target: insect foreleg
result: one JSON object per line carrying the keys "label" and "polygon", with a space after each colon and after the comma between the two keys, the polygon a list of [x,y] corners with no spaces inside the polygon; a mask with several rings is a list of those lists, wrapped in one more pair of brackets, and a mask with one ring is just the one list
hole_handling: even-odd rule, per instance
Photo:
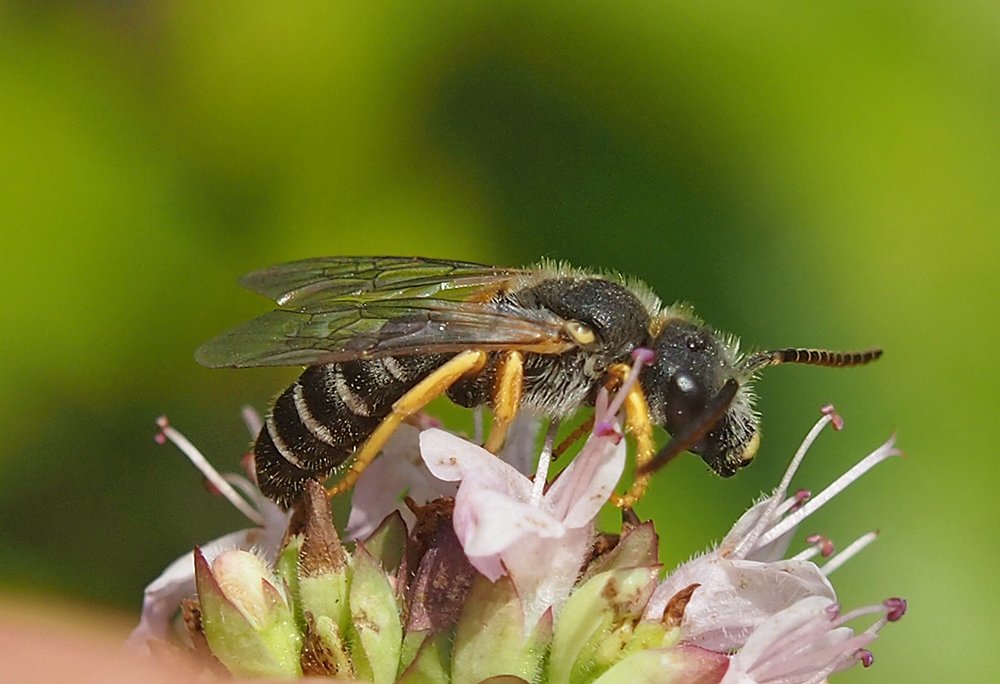
{"label": "insect foreleg", "polygon": [[391,411],[382,421],[356,452],[350,468],[338,482],[327,490],[327,495],[331,497],[351,488],[371,461],[375,458],[402,422],[421,411],[429,402],[443,394],[447,389],[464,375],[477,372],[483,368],[487,359],[487,353],[480,351],[467,351],[456,355],[418,383],[395,402]]}
{"label": "insect foreleg", "polygon": [[524,387],[524,361],[523,354],[517,350],[503,353],[499,361],[493,399],[493,419],[490,434],[485,446],[487,450],[496,454],[502,446],[508,429],[519,409]]}
{"label": "insect foreleg", "polygon": [[557,459],[578,441],[589,435],[594,427],[595,419],[592,414],[582,423],[578,426],[553,449],[553,460]]}

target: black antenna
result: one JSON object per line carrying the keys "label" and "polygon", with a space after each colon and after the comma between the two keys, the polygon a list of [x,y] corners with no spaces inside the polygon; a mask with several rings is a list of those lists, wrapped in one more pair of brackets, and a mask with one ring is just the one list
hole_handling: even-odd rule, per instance
{"label": "black antenna", "polygon": [[749,355],[742,365],[742,371],[749,376],[766,367],[784,364],[801,364],[834,367],[848,367],[862,365],[875,361],[882,356],[884,350],[876,348],[870,350],[855,352],[838,352],[827,350],[800,348],[788,348],[784,349],[759,352]]}
{"label": "black antenna", "polygon": [[675,435],[671,439],[655,457],[637,470],[637,475],[646,475],[658,470],[702,439],[715,427],[724,416],[730,405],[738,392],[740,385],[738,381],[731,378],[726,382],[721,390],[712,398],[696,421],[691,422],[688,429],[680,431]]}

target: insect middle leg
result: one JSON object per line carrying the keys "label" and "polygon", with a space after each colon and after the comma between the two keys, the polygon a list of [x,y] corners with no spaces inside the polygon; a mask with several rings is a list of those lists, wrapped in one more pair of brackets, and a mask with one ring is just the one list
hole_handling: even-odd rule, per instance
{"label": "insect middle leg", "polygon": [[490,452],[497,453],[502,446],[509,427],[513,421],[520,407],[524,385],[524,361],[523,354],[518,351],[503,352],[499,361],[493,399],[493,419],[489,437],[484,446]]}
{"label": "insect middle leg", "polygon": [[420,412],[429,402],[446,392],[449,387],[465,375],[479,371],[486,365],[487,353],[480,351],[465,351],[452,358],[418,383],[395,402],[390,412],[356,452],[350,468],[338,482],[327,490],[327,495],[331,497],[350,489],[368,465],[378,454],[392,435],[404,421]]}

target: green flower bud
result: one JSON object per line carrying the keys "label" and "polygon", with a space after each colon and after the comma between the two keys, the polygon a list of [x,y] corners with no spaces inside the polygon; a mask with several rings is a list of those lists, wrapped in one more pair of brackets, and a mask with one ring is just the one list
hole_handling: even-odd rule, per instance
{"label": "green flower bud", "polygon": [[452,677],[453,684],[474,684],[499,675],[512,675],[530,682],[536,680],[536,674],[541,667],[547,644],[551,640],[553,618],[551,608],[541,617],[530,634],[525,634],[525,621],[521,602],[509,577],[502,577],[493,584],[480,574],[475,580],[459,619],[454,647]]}
{"label": "green flower bud", "polygon": [[599,573],[577,588],[567,602],[556,624],[549,663],[549,682],[556,684],[590,681],[620,659],[655,585],[658,570],[656,566],[616,570]]}
{"label": "green flower bud", "polygon": [[276,585],[274,577],[260,558],[249,552],[238,550],[222,552],[210,566],[199,548],[195,549],[195,576],[201,607],[201,617],[205,635],[213,654],[236,676],[255,677],[291,677],[301,674],[300,663],[301,638],[283,588]]}
{"label": "green flower bud", "polygon": [[395,681],[400,658],[403,633],[399,607],[393,588],[380,564],[362,548],[354,554],[349,598],[351,618],[350,640],[355,671],[359,678],[379,684],[391,684]]}

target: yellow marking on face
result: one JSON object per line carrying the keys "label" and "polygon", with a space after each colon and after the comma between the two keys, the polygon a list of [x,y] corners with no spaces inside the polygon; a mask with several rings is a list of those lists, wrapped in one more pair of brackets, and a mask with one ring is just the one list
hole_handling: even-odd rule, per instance
{"label": "yellow marking on face", "polygon": [[749,443],[740,456],[740,460],[742,464],[747,464],[755,458],[760,445],[760,432],[755,432]]}

